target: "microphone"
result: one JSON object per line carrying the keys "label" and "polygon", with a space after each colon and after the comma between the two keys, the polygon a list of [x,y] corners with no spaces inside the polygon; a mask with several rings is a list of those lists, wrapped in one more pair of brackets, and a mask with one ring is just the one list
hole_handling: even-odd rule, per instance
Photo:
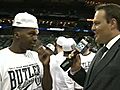
{"label": "microphone", "polygon": [[88,41],[84,39],[80,39],[82,40],[75,46],[74,44],[72,47],[73,51],[72,51],[70,55],[69,53],[69,55],[66,59],[60,66],[64,71],[67,71],[71,66],[73,62],[72,60],[76,55],[80,53],[83,54],[84,54],[89,47],[90,46]]}

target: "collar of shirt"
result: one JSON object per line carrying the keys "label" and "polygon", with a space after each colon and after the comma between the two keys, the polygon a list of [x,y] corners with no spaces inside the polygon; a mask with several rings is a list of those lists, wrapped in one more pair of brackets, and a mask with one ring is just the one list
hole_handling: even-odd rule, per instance
{"label": "collar of shirt", "polygon": [[102,59],[104,57],[107,52],[113,45],[120,37],[120,34],[118,35],[111,40],[110,39],[109,43],[105,46],[109,49],[103,54]]}
{"label": "collar of shirt", "polygon": [[109,50],[110,49],[116,41],[120,38],[120,34],[118,35],[111,40],[109,42],[106,46]]}

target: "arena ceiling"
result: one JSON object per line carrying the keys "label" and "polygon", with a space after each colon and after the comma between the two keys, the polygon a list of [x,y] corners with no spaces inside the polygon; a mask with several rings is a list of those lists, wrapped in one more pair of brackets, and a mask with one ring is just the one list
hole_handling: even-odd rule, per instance
{"label": "arena ceiling", "polygon": [[[5,19],[7,22],[9,19],[11,22],[13,18],[16,13],[21,12],[27,12],[32,13],[32,14],[37,16],[39,20],[40,25],[43,25],[43,27],[47,27],[49,26],[51,27],[49,23],[47,22],[55,22],[53,26],[55,26],[57,27],[61,25],[61,27],[65,27],[70,27],[70,31],[72,26],[73,29],[73,27],[82,26],[79,28],[86,29],[90,29],[91,27],[91,22],[86,22],[87,20],[93,18],[94,12],[94,6],[99,3],[105,3],[110,2],[120,4],[120,0],[0,0],[0,23],[5,23]],[[68,24],[68,26],[67,25],[67,23],[73,23],[72,25]],[[66,26],[63,25],[66,24]],[[62,22],[63,24],[60,23]],[[9,23],[8,21],[7,23]],[[44,25],[43,23],[44,21]]]}
{"label": "arena ceiling", "polygon": [[5,17],[10,18],[8,17],[13,18],[16,13],[20,12],[24,12],[26,11],[35,15],[44,21],[45,18],[46,22],[48,18],[48,20],[52,20],[55,19],[60,20],[60,19],[64,21],[68,20],[73,21],[73,20],[76,21],[77,19],[78,23],[80,19],[81,20],[93,18],[94,12],[94,6],[99,3],[105,3],[110,2],[120,4],[120,0],[0,0],[0,16],[1,18]]}
{"label": "arena ceiling", "polygon": [[[18,12],[23,11],[27,11],[32,12],[36,14],[43,14],[38,12],[42,12],[45,13],[43,12],[50,14],[52,12],[56,12],[58,14],[62,12],[62,13],[67,12],[67,14],[71,14],[71,12],[77,14],[78,11],[78,14],[86,12],[90,13],[89,12],[89,11],[94,13],[94,8],[95,4],[100,2],[101,3],[111,2],[115,3],[120,4],[120,0],[0,0],[0,15],[3,14],[7,13],[12,14],[12,15],[17,13]],[[91,14],[92,16],[92,13]]]}

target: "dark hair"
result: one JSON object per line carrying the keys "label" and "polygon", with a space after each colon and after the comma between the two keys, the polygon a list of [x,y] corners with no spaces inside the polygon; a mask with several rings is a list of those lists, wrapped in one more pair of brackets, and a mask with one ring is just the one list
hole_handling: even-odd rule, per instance
{"label": "dark hair", "polygon": [[12,33],[15,34],[13,33],[17,32],[26,31],[24,30],[28,27],[20,27],[12,26]]}
{"label": "dark hair", "polygon": [[17,27],[13,26],[12,29],[13,33],[17,31],[21,31],[21,28],[20,30],[21,27]]}
{"label": "dark hair", "polygon": [[117,24],[119,31],[120,29],[120,6],[116,4],[110,3],[106,4],[101,4],[97,6],[96,5],[95,11],[97,11],[103,9],[106,13],[106,19],[108,23],[109,23],[112,18],[115,18],[116,19],[118,26]]}

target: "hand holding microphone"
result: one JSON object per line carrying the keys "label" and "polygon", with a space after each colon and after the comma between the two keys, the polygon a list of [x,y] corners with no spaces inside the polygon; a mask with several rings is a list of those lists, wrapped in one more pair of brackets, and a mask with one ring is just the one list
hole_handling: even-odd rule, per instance
{"label": "hand holding microphone", "polygon": [[[89,47],[89,43],[84,39],[82,39],[75,47],[74,45],[72,46],[73,50],[71,53],[71,55],[70,53],[67,59],[66,57],[66,60],[59,66],[65,71],[67,71],[71,66],[72,70],[75,70],[76,68],[80,68],[80,62],[81,62],[80,58],[79,53],[84,54],[84,53]],[[79,57],[79,58],[78,59],[78,57]],[[79,61],[78,62],[78,60],[79,60]]]}

